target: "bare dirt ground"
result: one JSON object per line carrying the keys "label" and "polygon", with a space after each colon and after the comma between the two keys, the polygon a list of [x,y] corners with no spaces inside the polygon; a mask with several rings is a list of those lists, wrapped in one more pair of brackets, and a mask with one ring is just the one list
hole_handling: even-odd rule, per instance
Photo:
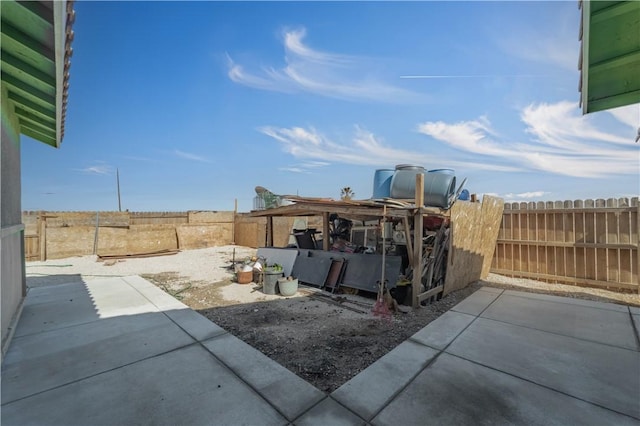
{"label": "bare dirt ground", "polygon": [[640,295],[509,278],[491,274],[486,280],[474,283],[464,289],[451,293],[439,301],[408,313],[396,313],[391,320],[381,319],[370,314],[376,295],[330,295],[315,288],[301,287],[294,297],[264,294],[256,284],[237,284],[229,267],[235,251],[235,259],[240,260],[255,254],[255,250],[243,247],[226,246],[214,248],[186,251],[170,256],[119,261],[112,264],[97,262],[95,256],[88,256],[42,262],[27,262],[28,285],[32,287],[40,285],[77,279],[88,280],[111,276],[141,275],[181,301],[325,392],[331,392],[412,335],[484,285],[630,305],[640,306]]}

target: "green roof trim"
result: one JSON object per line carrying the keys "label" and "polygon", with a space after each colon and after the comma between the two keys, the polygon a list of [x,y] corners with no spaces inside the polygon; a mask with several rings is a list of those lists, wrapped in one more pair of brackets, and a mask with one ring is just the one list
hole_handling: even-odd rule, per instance
{"label": "green roof trim", "polygon": [[580,79],[580,100],[584,114],[632,104],[640,103],[640,1],[581,1],[581,24],[580,33],[581,47],[579,68],[581,72]]}
{"label": "green roof trim", "polygon": [[75,16],[72,1],[27,1],[1,0],[0,5],[0,46],[1,84],[10,108],[17,117],[21,133],[58,148],[64,136],[64,126],[68,96],[70,59],[72,54],[71,43],[74,35],[71,29]]}

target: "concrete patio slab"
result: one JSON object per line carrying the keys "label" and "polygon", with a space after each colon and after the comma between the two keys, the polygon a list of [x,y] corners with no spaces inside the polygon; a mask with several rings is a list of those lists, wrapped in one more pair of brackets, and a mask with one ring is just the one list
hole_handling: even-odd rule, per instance
{"label": "concrete patio slab", "polygon": [[296,426],[361,426],[366,424],[365,421],[329,397],[327,397],[294,422]]}
{"label": "concrete patio slab", "polygon": [[473,323],[448,347],[447,352],[478,363],[562,392],[624,414],[640,419],[640,354],[636,351],[587,341],[487,319],[480,318]]}
{"label": "concrete patio slab", "polygon": [[29,306],[58,301],[61,299],[71,299],[79,297],[84,297],[89,298],[86,285],[82,282],[77,282],[73,283],[68,283],[55,286],[56,289],[55,293],[51,291],[51,286],[47,287],[29,288],[29,297],[25,299],[24,305]]}
{"label": "concrete patio slab", "polygon": [[151,358],[2,406],[2,425],[28,425],[32,424],[73,425],[191,424],[196,425],[212,424],[231,425],[282,425],[288,423],[280,414],[226,367],[197,344],[159,356]]}
{"label": "concrete patio slab", "polygon": [[244,342],[232,335],[227,334],[203,342],[204,347],[206,348],[253,388],[264,398],[277,408],[289,420],[293,420],[324,398],[325,394],[304,380]]}
{"label": "concrete patio slab", "polygon": [[[162,313],[149,313],[140,315],[133,321],[127,317],[119,317],[102,320],[14,339],[12,346],[3,363],[2,390],[2,404],[6,403],[116,368],[187,345],[195,342]],[[113,348],[126,348],[126,350],[118,350]]]}
{"label": "concrete patio slab", "polygon": [[634,321],[634,326],[636,334],[638,341],[640,341],[640,315],[634,315],[636,314],[632,315],[631,316],[633,323]]}
{"label": "concrete patio slab", "polygon": [[373,425],[473,424],[638,424],[640,420],[640,353],[633,325],[639,330],[640,310],[617,305],[490,288],[481,289],[417,333],[328,396],[310,384],[138,276],[65,284],[56,278],[54,286],[46,286],[44,278],[28,294],[22,319],[2,366],[2,424],[209,424]]}
{"label": "concrete patio slab", "polygon": [[448,311],[437,319],[413,335],[410,339],[417,342],[430,347],[441,350],[451,343],[470,323],[478,317],[466,314],[452,311]]}
{"label": "concrete patio slab", "polygon": [[506,424],[523,425],[624,425],[638,424],[635,420],[625,416],[507,374],[443,353],[436,361],[427,368],[395,399],[372,421],[373,425],[407,426],[416,425],[502,425]]}
{"label": "concrete patio slab", "polygon": [[621,312],[628,312],[628,307],[624,305],[581,299],[545,294],[509,290],[505,290],[504,295],[534,299],[567,304],[577,305],[599,309],[610,310]]}
{"label": "concrete patio slab", "polygon": [[172,296],[159,289],[159,288],[148,281],[138,276],[128,276],[121,279],[127,283],[148,300],[152,304],[160,310],[176,310],[183,309],[188,307]]}
{"label": "concrete patio slab", "polygon": [[631,313],[631,314],[636,315],[640,315],[640,307],[630,306],[628,308]]}
{"label": "concrete patio slab", "polygon": [[202,341],[227,333],[224,329],[189,308],[186,307],[178,310],[167,310],[163,311],[165,315],[171,319],[178,326],[197,341]]}
{"label": "concrete patio slab", "polygon": [[371,365],[366,369],[333,392],[330,396],[366,420],[369,420],[389,402],[393,396],[402,390],[432,359],[438,351],[408,339]]}
{"label": "concrete patio slab", "polygon": [[[67,298],[65,294],[49,302],[25,305],[21,318],[16,329],[15,337],[23,336],[55,329],[87,323],[103,318],[125,315],[133,315],[159,311],[156,307],[150,304],[148,300],[119,278],[88,282],[84,284],[85,289],[84,294],[77,292],[75,296]],[[49,286],[31,290],[41,295],[46,293],[55,294],[58,286]]]}
{"label": "concrete patio slab", "polygon": [[492,290],[488,291],[482,289],[477,291],[452,308],[451,310],[458,312],[476,316],[480,315],[484,310],[500,296],[500,294]]}
{"label": "concrete patio slab", "polygon": [[[536,298],[535,299],[505,294],[480,315],[487,318],[577,338],[637,350],[638,346],[634,335],[634,331],[627,310],[622,311],[605,309],[596,309],[592,306],[587,306],[580,304],[561,303],[556,300]],[[557,319],[563,317],[563,322]]]}
{"label": "concrete patio slab", "polygon": [[506,290],[494,287],[484,286],[480,289],[478,290],[483,291],[499,294],[501,294]]}

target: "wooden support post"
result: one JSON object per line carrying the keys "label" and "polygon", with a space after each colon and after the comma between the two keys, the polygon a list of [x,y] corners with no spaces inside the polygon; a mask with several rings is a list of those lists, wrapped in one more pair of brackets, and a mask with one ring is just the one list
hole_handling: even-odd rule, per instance
{"label": "wooden support post", "polygon": [[408,217],[404,216],[403,219],[404,226],[405,238],[407,249],[409,265],[414,269],[414,259],[413,244],[411,238],[410,226],[409,222]]}
{"label": "wooden support post", "polygon": [[232,226],[232,245],[235,245],[235,240],[236,242],[235,235],[235,227],[237,216],[238,206],[238,202],[237,197],[234,201],[234,210]]}
{"label": "wooden support post", "polygon": [[39,237],[40,261],[46,261],[46,219],[45,212],[41,212],[39,219]]}
{"label": "wooden support post", "polygon": [[93,254],[97,255],[98,250],[99,236],[99,223],[100,221],[99,216],[99,212],[96,212],[95,226],[94,243],[93,250]]}
{"label": "wooden support post", "polygon": [[329,251],[330,246],[329,225],[329,212],[323,212],[323,250],[325,251]]}
{"label": "wooden support post", "polygon": [[422,271],[423,267],[422,263],[423,239],[423,217],[422,208],[424,204],[424,176],[421,172],[416,175],[415,198],[416,211],[413,217],[414,223],[414,253],[413,251],[414,259],[413,277],[412,284],[412,306],[417,309],[420,305],[419,295],[422,289]]}
{"label": "wooden support post", "polygon": [[266,247],[273,247],[273,216],[267,216],[266,233]]}

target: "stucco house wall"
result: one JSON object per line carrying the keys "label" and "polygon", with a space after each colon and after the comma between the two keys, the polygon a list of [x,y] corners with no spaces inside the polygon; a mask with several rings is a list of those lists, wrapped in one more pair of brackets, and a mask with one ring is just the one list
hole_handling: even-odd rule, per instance
{"label": "stucco house wall", "polygon": [[25,263],[23,252],[24,236],[24,227],[22,223],[21,202],[20,138],[18,120],[6,99],[6,90],[2,90],[2,101],[0,179],[1,243],[0,248],[1,268],[0,272],[1,288],[1,321],[2,343],[3,350],[11,333],[12,319],[17,315],[26,292],[26,282],[24,273]]}

